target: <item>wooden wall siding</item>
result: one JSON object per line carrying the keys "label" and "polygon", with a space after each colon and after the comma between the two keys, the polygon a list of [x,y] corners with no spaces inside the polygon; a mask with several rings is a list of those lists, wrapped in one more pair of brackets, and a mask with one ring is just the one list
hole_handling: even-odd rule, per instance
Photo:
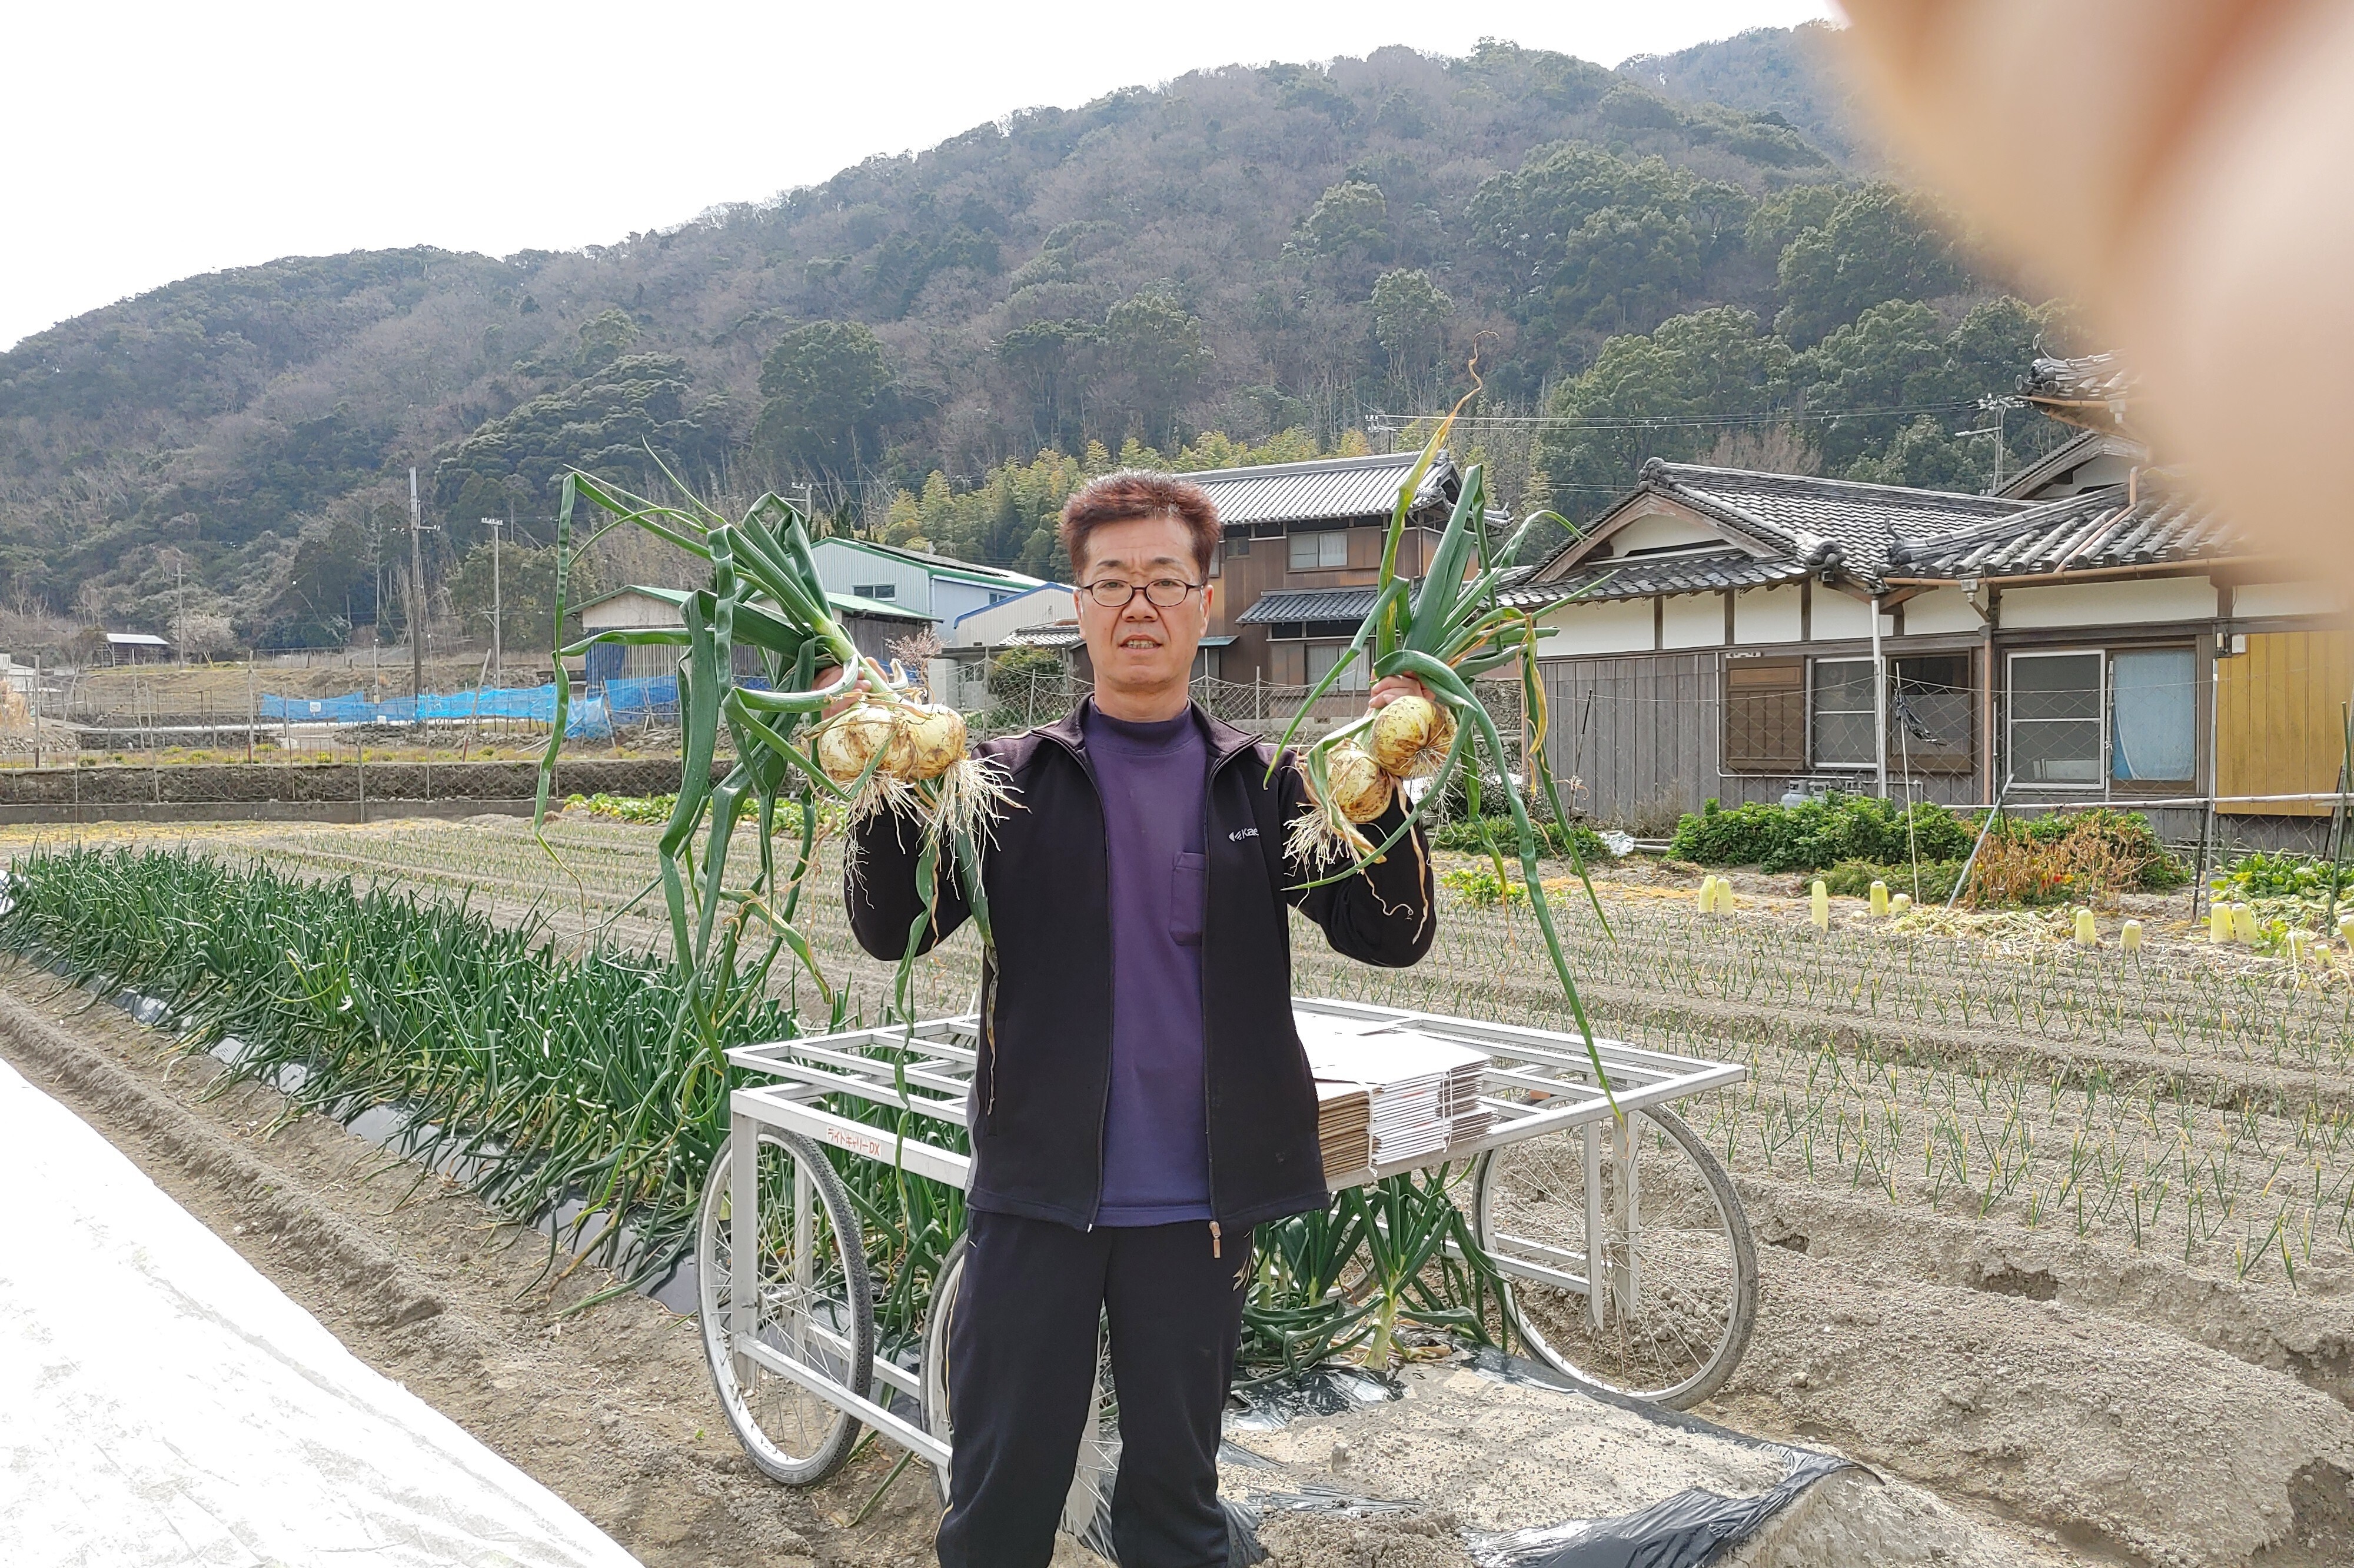
{"label": "wooden wall siding", "polygon": [[[1723,659],[1716,652],[1541,660],[1549,710],[1547,747],[1552,765],[1564,785],[1575,777],[1584,788],[1564,802],[1602,824],[1626,827],[1642,836],[1665,836],[1679,814],[1698,810],[1710,797],[1727,804],[1779,801],[1794,778],[1805,777],[1865,794],[1877,787],[1872,772],[1809,773],[1797,764],[1738,773],[1721,772],[1725,671],[1738,683],[1761,677],[1743,673],[1768,662]],[[1960,805],[1979,800],[1974,775],[1915,772],[1909,798]],[[1889,791],[1896,799],[1907,799],[1905,779],[1892,763]],[[1803,731],[1803,699],[1795,715],[1786,715]]]}
{"label": "wooden wall siding", "polygon": [[[2219,668],[2217,755],[2220,795],[2260,795],[2335,790],[2343,752],[2342,707],[2354,694],[2354,633],[2340,631],[2248,633],[2245,653],[2222,660]],[[2328,816],[2332,808],[2328,801],[2217,805],[2218,811],[2240,815]]]}
{"label": "wooden wall siding", "polygon": [[1679,813],[1696,810],[1716,789],[1721,656],[1712,652],[1542,660],[1549,713],[1547,744],[1552,765],[1564,782],[1575,777],[1584,786],[1569,807],[1606,823],[1623,823],[1645,832],[1669,831]]}

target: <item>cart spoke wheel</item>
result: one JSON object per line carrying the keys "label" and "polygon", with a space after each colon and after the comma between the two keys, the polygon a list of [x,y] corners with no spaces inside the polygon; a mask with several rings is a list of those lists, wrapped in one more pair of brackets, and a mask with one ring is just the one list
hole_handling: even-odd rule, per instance
{"label": "cart spoke wheel", "polygon": [[1477,1178],[1477,1234],[1504,1275],[1505,1304],[1515,1328],[1539,1359],[1581,1382],[1687,1409],[1712,1394],[1732,1373],[1746,1347],[1755,1311],[1756,1267],[1753,1241],[1736,1193],[1722,1166],[1680,1118],[1662,1107],[1630,1113],[1621,1129],[1606,1121],[1499,1147],[1482,1158]]}
{"label": "cart spoke wheel", "polygon": [[818,1146],[798,1135],[763,1130],[758,1140],[758,1255],[751,1267],[738,1269],[734,1245],[734,1139],[724,1145],[714,1161],[698,1213],[700,1315],[705,1347],[723,1410],[755,1466],[779,1482],[804,1487],[827,1478],[845,1462],[859,1424],[775,1367],[742,1351],[729,1329],[739,1322],[752,1343],[782,1355],[863,1397],[872,1387],[875,1328],[870,1278],[855,1215],[834,1171]]}
{"label": "cart spoke wheel", "polygon": [[[1109,1542],[1109,1507],[1119,1458],[1119,1412],[1111,1369],[1108,1330],[1099,1324],[1095,1407],[1082,1439],[1060,1528],[1108,1561],[1117,1561]],[[921,1373],[923,1419],[927,1431],[953,1447],[953,1432],[948,1385],[950,1335],[967,1244],[960,1236],[944,1261],[927,1320]],[[936,1483],[943,1504],[949,1498],[948,1470],[936,1467]]]}

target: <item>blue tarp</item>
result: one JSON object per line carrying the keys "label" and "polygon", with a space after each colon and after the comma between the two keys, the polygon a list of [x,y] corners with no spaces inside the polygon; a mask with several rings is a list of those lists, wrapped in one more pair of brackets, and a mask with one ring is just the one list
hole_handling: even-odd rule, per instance
{"label": "blue tarp", "polygon": [[679,715],[678,681],[676,675],[647,678],[610,678],[603,684],[603,695],[611,722],[618,725],[654,722],[677,723]]}
{"label": "blue tarp", "polygon": [[[369,702],[362,692],[330,698],[291,698],[264,694],[260,699],[258,717],[268,722],[409,725],[422,718],[428,721],[460,721],[474,718],[513,718],[553,724],[557,690],[552,683],[531,688],[491,688]],[[566,729],[567,737],[596,737],[610,735],[611,725],[603,698],[590,697],[570,704]]]}

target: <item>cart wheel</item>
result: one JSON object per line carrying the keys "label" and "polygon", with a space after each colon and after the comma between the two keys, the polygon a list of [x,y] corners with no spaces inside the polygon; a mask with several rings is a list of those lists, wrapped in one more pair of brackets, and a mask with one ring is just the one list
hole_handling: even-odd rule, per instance
{"label": "cart wheel", "polygon": [[[1681,1119],[1663,1107],[1632,1112],[1623,1124],[1593,1124],[1499,1147],[1481,1156],[1476,1178],[1476,1234],[1504,1276],[1504,1306],[1512,1324],[1541,1360],[1581,1382],[1679,1408],[1694,1406],[1723,1385],[1745,1351],[1755,1312],[1757,1273],[1754,1244],[1737,1193],[1722,1165]],[[1602,1290],[1590,1293],[1589,1233],[1601,1259]]]}
{"label": "cart wheel", "polygon": [[[758,1135],[758,1255],[753,1337],[863,1397],[872,1386],[875,1329],[870,1277],[854,1213],[832,1167],[817,1145],[800,1135],[764,1130]],[[704,1345],[723,1410],[736,1435],[758,1469],[788,1486],[811,1486],[833,1473],[846,1460],[860,1424],[793,1380],[733,1349],[728,1330],[738,1299],[732,1235],[734,1139],[728,1139],[714,1160],[698,1211],[700,1311]]]}
{"label": "cart wheel", "polygon": [[[1109,1562],[1118,1560],[1110,1549],[1109,1508],[1119,1457],[1117,1397],[1114,1392],[1107,1330],[1099,1325],[1095,1409],[1083,1438],[1059,1528]],[[943,1261],[927,1319],[921,1369],[921,1411],[927,1431],[953,1448],[948,1386],[949,1338],[968,1240],[960,1237]],[[944,1506],[949,1499],[949,1475],[946,1467],[935,1467],[936,1485]]]}

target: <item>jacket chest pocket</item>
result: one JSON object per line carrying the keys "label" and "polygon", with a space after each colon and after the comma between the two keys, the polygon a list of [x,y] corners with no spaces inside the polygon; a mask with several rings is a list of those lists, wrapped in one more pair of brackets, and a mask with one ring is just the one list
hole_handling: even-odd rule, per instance
{"label": "jacket chest pocket", "polygon": [[1206,857],[1203,854],[1181,852],[1175,857],[1172,885],[1170,930],[1172,939],[1182,946],[1197,947],[1202,943],[1206,897]]}

